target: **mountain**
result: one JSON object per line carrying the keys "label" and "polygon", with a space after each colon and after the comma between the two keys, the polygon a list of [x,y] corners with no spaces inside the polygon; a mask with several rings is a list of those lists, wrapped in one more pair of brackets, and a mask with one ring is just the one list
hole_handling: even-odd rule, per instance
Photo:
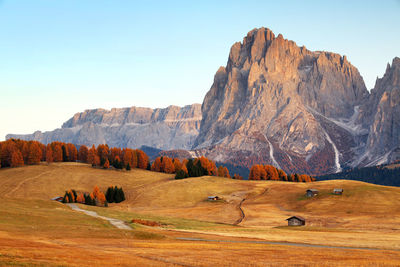
{"label": "mountain", "polygon": [[213,85],[205,97],[202,107],[203,116],[199,134],[193,146],[199,154],[204,154],[219,161],[234,163],[240,162],[248,167],[255,163],[272,164],[290,172],[295,171],[315,174],[340,171],[346,162],[353,161],[358,154],[350,148],[356,148],[366,137],[368,130],[362,124],[355,124],[358,113],[359,106],[368,99],[369,94],[357,69],[343,56],[333,53],[320,51],[312,52],[303,47],[299,47],[292,41],[284,39],[282,35],[275,36],[269,29],[261,28],[250,31],[241,43],[236,43],[232,46],[226,67],[220,67],[215,76]]}
{"label": "mountain", "polygon": [[70,142],[75,144],[96,145],[106,143],[113,147],[127,147],[138,148],[144,145],[164,150],[177,148],[186,149],[190,149],[194,141],[198,134],[201,118],[201,104],[194,104],[183,107],[172,106],[162,109],[156,109],[136,107],[126,108],[114,108],[110,110],[99,109],[87,110],[81,113],[77,113],[70,119],[62,125],[62,128],[52,131],[43,133],[39,131],[29,135],[18,135],[10,134],[5,138],[18,138],[26,140],[37,140],[43,143],[49,143],[53,141],[57,141]]}
{"label": "mountain", "polygon": [[392,162],[400,157],[400,58],[397,57],[392,60],[392,65],[388,64],[383,78],[377,80],[374,88],[371,92],[369,99],[363,106],[364,111],[360,117],[360,121],[370,125],[370,130],[365,150],[357,162],[353,166],[372,166]]}
{"label": "mountain", "polygon": [[106,143],[112,146],[127,147],[140,147],[144,145],[163,150],[172,150],[162,155],[177,155],[206,156],[217,162],[249,168],[254,164],[271,164],[288,172],[296,172],[317,175],[339,172],[351,168],[389,163],[400,158],[400,59],[396,58],[387,67],[385,75],[377,81],[374,89],[369,93],[359,72],[344,56],[326,51],[310,51],[305,46],[300,47],[294,42],[283,38],[281,34],[277,36],[267,27],[251,30],[243,40],[232,45],[226,66],[219,68],[215,75],[213,84],[205,97],[202,105],[196,104],[182,108],[171,106],[165,109],[131,108],[106,110],[98,109],[78,113],[60,128],[50,132],[37,132],[32,135],[8,135],[7,138],[34,139],[46,143],[56,140],[88,145]]}

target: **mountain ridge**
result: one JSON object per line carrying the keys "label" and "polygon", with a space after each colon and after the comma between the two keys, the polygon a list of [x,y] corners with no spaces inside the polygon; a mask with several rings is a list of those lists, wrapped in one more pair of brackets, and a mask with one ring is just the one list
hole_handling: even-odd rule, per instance
{"label": "mountain ridge", "polygon": [[77,113],[70,119],[63,124],[61,128],[43,133],[38,131],[30,135],[16,135],[10,134],[6,136],[6,139],[13,138],[18,138],[26,140],[36,140],[46,144],[55,141],[61,141],[84,145],[101,144],[106,143],[112,146],[121,147],[129,147],[138,148],[144,145],[165,150],[181,147],[186,149],[190,149],[193,139],[197,136],[201,119],[200,104],[194,104],[182,107],[172,106],[162,109],[158,108],[154,109],[138,107],[105,109],[88,109],[83,112]]}
{"label": "mountain ridge", "polygon": [[[150,109],[134,107],[107,111],[101,109],[89,110],[76,114],[51,136],[64,140],[73,136],[75,143],[89,144],[106,142],[114,146],[138,147],[145,145],[164,150],[189,149],[192,156],[204,155],[216,161],[249,167],[254,164],[271,164],[288,172],[298,172],[316,175],[337,172],[343,169],[385,163],[400,158],[400,112],[399,108],[400,96],[400,58],[394,57],[392,64],[387,66],[385,75],[376,81],[375,88],[368,92],[359,71],[347,60],[347,56],[325,51],[310,51],[304,46],[300,47],[293,41],[284,39],[281,33],[277,37],[268,27],[251,30],[241,41],[233,44],[225,67],[221,66],[215,74],[213,83],[202,104],[180,108],[171,106],[165,109]],[[47,139],[37,132],[29,137],[45,143]],[[144,127],[142,135],[129,127]],[[86,130],[84,139],[79,137],[82,128]],[[19,136],[9,134],[7,138]]]}

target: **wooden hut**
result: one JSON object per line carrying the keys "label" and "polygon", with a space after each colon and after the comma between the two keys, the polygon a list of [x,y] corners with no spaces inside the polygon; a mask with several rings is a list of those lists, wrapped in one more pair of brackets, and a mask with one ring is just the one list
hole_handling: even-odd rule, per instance
{"label": "wooden hut", "polygon": [[297,216],[293,216],[285,220],[289,221],[288,222],[288,226],[298,226],[305,225],[305,219],[303,217]]}
{"label": "wooden hut", "polygon": [[306,196],[309,197],[313,197],[318,195],[319,191],[315,189],[308,189],[306,192]]}
{"label": "wooden hut", "polygon": [[340,189],[336,188],[333,190],[333,194],[338,195],[342,195],[343,193],[343,189]]}

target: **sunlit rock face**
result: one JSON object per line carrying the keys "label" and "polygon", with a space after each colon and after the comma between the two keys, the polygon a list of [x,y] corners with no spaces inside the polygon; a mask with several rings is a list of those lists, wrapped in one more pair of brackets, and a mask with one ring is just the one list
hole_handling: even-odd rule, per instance
{"label": "sunlit rock face", "polygon": [[137,148],[145,145],[165,150],[174,149],[190,149],[194,141],[198,134],[201,118],[201,104],[194,104],[183,107],[172,106],[162,109],[154,109],[137,107],[125,108],[116,108],[109,110],[99,109],[87,110],[81,113],[77,113],[69,120],[63,124],[62,128],[47,132],[36,132],[30,135],[8,135],[7,138],[19,138],[27,140],[36,140],[46,143],[57,141],[70,142],[76,144],[92,145],[105,144],[114,147],[126,147]]}
{"label": "sunlit rock face", "polygon": [[357,69],[343,56],[328,52],[312,52],[303,47],[299,47],[292,41],[284,39],[282,35],[275,36],[269,29],[261,28],[250,31],[241,43],[236,43],[232,46],[226,67],[221,67],[216,73],[213,85],[205,97],[202,107],[202,119],[199,136],[196,140],[193,148],[201,153],[220,161],[227,161],[249,166],[256,162],[272,164],[291,172],[296,171],[316,174],[337,171],[356,156],[356,151],[351,151],[350,147],[356,147],[367,131],[362,125],[356,125],[354,113],[358,113],[358,107],[367,99],[369,94]]}
{"label": "sunlit rock face", "polygon": [[397,57],[392,60],[392,65],[388,64],[383,78],[377,80],[374,88],[371,92],[370,98],[363,107],[364,113],[360,115],[360,120],[368,124],[370,129],[365,150],[357,164],[362,166],[367,165],[377,165],[394,161],[400,159],[400,58]]}

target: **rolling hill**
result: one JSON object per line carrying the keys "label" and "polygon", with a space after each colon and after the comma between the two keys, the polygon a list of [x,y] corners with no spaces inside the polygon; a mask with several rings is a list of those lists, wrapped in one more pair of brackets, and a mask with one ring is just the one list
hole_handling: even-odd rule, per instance
{"label": "rolling hill", "polygon": [[[96,169],[86,164],[72,163],[55,163],[0,170],[0,255],[0,264],[17,263],[50,265],[60,262],[65,265],[81,265],[85,259],[77,251],[84,251],[90,264],[104,263],[111,264],[168,265],[186,265],[205,266],[211,263],[222,265],[232,264],[245,266],[250,261],[261,265],[267,260],[276,263],[309,263],[316,259],[323,260],[321,265],[330,265],[340,256],[344,265],[354,265],[373,262],[379,264],[395,264],[400,262],[400,215],[400,188],[376,185],[355,181],[334,180],[311,183],[293,183],[273,181],[243,181],[217,177],[204,177],[175,180],[172,175],[135,169],[129,172],[123,171]],[[104,221],[86,216],[50,199],[61,195],[69,188],[90,192],[95,184],[103,191],[110,185],[122,186],[128,199],[120,204],[110,204],[109,208],[94,207],[81,205],[83,209],[93,210],[102,215],[129,222],[134,218],[159,222],[164,227],[154,228],[131,224],[133,231],[117,230]],[[253,242],[262,240],[313,244],[324,247],[307,247],[309,253],[283,245],[267,245]],[[287,227],[286,219],[294,214],[306,218],[306,227]],[[311,199],[304,197],[307,188],[319,189],[319,195]],[[341,246],[366,247],[373,251],[340,249]],[[341,197],[331,194],[333,188],[344,188],[344,193]],[[208,195],[218,195],[223,199],[219,201],[207,201]],[[199,238],[224,241],[197,242],[191,238]],[[188,241],[178,241],[184,236]],[[250,242],[245,245],[239,242]]]}

